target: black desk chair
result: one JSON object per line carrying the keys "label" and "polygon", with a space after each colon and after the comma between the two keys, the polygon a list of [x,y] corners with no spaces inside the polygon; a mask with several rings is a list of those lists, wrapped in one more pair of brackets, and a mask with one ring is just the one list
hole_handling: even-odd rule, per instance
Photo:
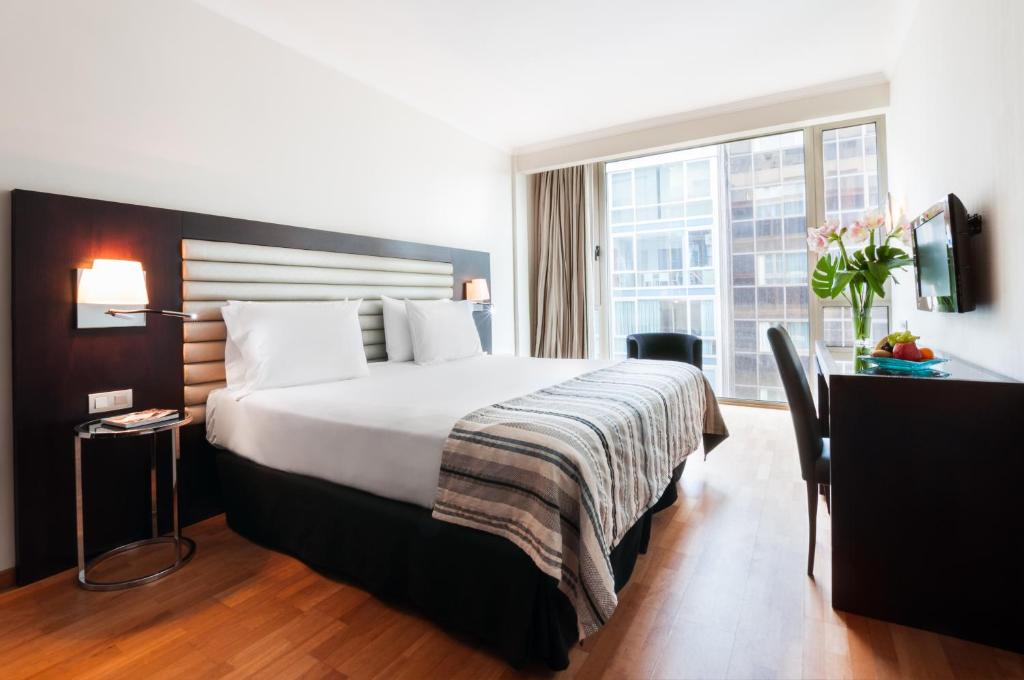
{"label": "black desk chair", "polygon": [[822,436],[810,388],[799,357],[786,330],[780,326],[772,326],[766,333],[779,370],[789,405],[797,440],[802,476],[806,483],[808,504],[809,538],[807,573],[813,577],[813,572],[816,537],[816,519],[818,495],[824,495],[827,509],[830,513],[830,456],[829,439]]}
{"label": "black desk chair", "polygon": [[627,337],[627,358],[667,360],[684,362],[693,365],[702,370],[702,342],[699,337],[682,333],[667,332],[643,333],[632,334]]}

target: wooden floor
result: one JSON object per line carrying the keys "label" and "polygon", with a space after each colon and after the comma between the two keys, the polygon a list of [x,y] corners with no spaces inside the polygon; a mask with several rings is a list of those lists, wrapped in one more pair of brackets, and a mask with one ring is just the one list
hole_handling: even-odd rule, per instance
{"label": "wooden floor", "polygon": [[561,675],[533,669],[518,673],[491,654],[446,633],[426,621],[383,604],[359,590],[319,576],[291,558],[256,547],[229,531],[220,517],[189,529],[199,546],[196,559],[180,572],[147,587],[113,593],[89,593],[72,586],[72,572],[0,596],[0,677],[150,678],[167,677],[500,678],[533,677],[621,678],[1024,678],[1024,657],[967,642],[833,611],[829,605],[828,525],[822,504],[816,581],[805,577],[806,508],[788,412],[725,406],[724,413],[734,435],[705,461],[694,456],[684,474],[680,502],[657,517],[650,552],[642,558],[610,624],[573,651],[571,668]]}

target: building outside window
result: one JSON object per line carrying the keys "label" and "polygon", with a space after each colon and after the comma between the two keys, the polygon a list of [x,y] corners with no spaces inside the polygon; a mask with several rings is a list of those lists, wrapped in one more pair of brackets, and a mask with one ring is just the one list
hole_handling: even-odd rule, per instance
{"label": "building outside window", "polygon": [[[809,207],[806,172],[804,130],[619,161],[606,164],[607,238],[612,253],[604,260],[607,268],[609,350],[612,357],[625,357],[626,336],[635,332],[677,331],[697,335],[704,341],[704,369],[719,397],[781,402],[785,397],[765,335],[772,324],[785,325],[806,367],[813,347],[812,327],[819,327],[825,339],[840,345],[853,335],[848,308],[826,307],[820,325],[812,324],[806,234]],[[849,223],[881,205],[875,123],[822,131],[819,139],[823,162],[820,184],[825,216]],[[882,308],[877,328],[887,332],[887,310]]]}
{"label": "building outside window", "polygon": [[705,370],[714,385],[719,382],[717,343],[720,315],[716,313],[719,271],[716,259],[719,234],[720,193],[718,185],[719,163],[717,148],[709,148],[671,153],[607,165],[608,229],[612,249],[610,283],[612,301],[611,352],[614,357],[624,357],[626,336],[634,332],[673,331],[695,334],[703,338]]}
{"label": "building outside window", "polygon": [[[821,134],[824,207],[825,218],[846,226],[866,215],[884,209],[886,202],[879,189],[879,158],[877,150],[877,127],[874,122],[824,130]],[[847,305],[825,307],[823,311],[823,338],[829,346],[853,346],[852,309]],[[889,332],[889,305],[886,299],[876,299],[872,312],[872,337],[881,337]]]}
{"label": "building outside window", "polygon": [[771,325],[781,323],[787,328],[802,359],[807,363],[810,349],[808,265],[803,132],[793,132],[728,143],[721,147],[722,163],[729,169],[724,188],[729,198],[726,226],[730,256],[731,292],[723,306],[732,335],[731,362],[734,369],[722,389],[721,395],[735,398],[776,401],[784,399],[776,366],[767,343],[766,332]]}

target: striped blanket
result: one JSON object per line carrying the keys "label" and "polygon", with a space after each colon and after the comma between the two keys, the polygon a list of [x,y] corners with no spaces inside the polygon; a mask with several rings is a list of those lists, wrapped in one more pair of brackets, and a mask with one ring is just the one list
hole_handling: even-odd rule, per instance
{"label": "striped blanket", "polygon": [[653,506],[670,483],[674,469],[704,441],[705,453],[728,435],[712,390],[701,371],[685,363],[629,360],[515,399],[477,410],[456,423],[445,444],[433,516],[439,520],[470,527],[507,538],[521,548],[542,571],[555,579],[576,610],[580,639],[596,631],[609,618],[617,603],[610,553],[629,529]]}

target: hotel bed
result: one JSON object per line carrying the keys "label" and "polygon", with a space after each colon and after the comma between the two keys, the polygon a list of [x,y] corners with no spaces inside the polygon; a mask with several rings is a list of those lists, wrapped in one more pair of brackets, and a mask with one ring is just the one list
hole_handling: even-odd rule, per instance
{"label": "hotel bed", "polygon": [[[516,666],[538,661],[556,670],[568,666],[568,652],[579,639],[597,630],[615,610],[617,590],[628,581],[638,555],[646,550],[653,514],[670,504],[687,455],[717,443],[726,435],[710,386],[697,368],[672,362],[620,362],[482,356],[479,323],[467,303],[452,303],[455,281],[452,263],[187,239],[182,242],[183,309],[197,317],[184,325],[184,402],[215,447],[226,519],[236,532],[487,645]],[[402,329],[417,348],[401,348],[389,329]],[[397,308],[408,317],[407,326],[388,326]]]}
{"label": "hotel bed", "polygon": [[[242,396],[226,388],[210,392],[207,407],[207,438],[217,446],[228,525],[251,540],[297,557],[314,568],[363,588],[387,601],[415,610],[451,630],[488,645],[516,667],[535,661],[557,670],[568,666],[568,652],[580,637],[579,615],[555,579],[541,571],[525,551],[506,538],[437,519],[432,513],[446,440],[453,428],[468,413],[608,368],[619,362],[483,356],[431,366],[402,363],[372,362],[368,378],[267,390]],[[653,515],[673,503],[684,459],[654,504],[625,533],[608,555],[616,591],[628,581],[638,556],[647,550]]]}

